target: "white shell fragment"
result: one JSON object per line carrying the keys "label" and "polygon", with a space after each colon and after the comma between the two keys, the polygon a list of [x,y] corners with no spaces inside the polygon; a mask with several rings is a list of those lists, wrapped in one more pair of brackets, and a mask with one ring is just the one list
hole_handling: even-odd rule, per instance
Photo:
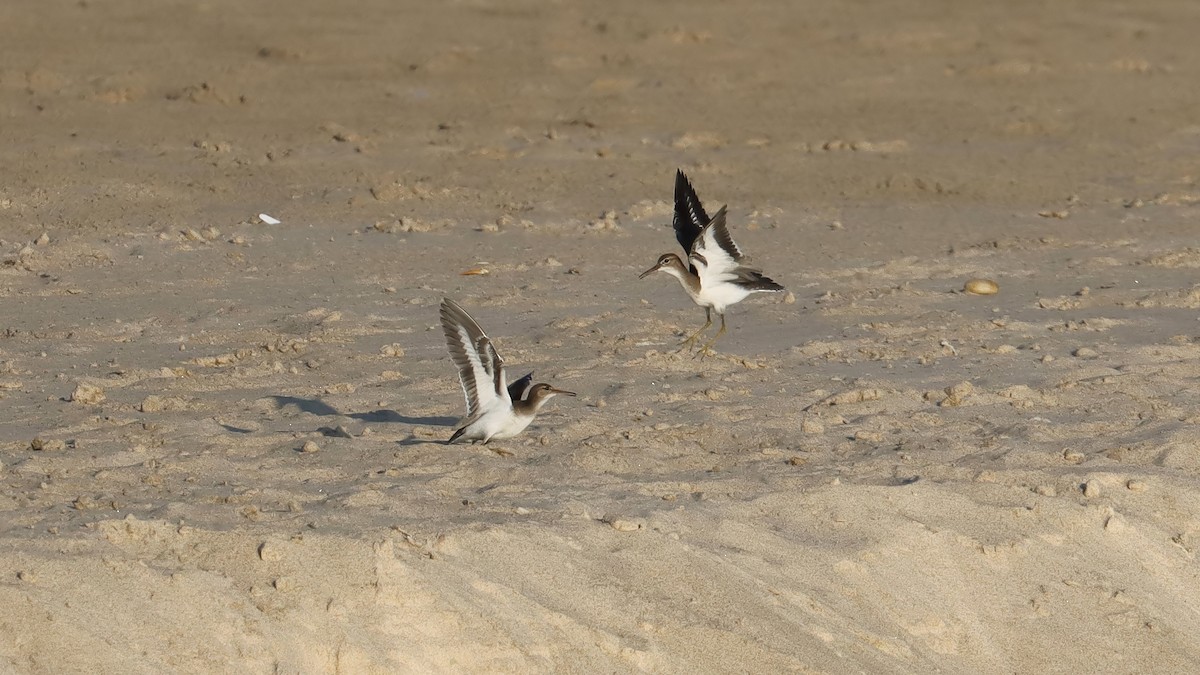
{"label": "white shell fragment", "polygon": [[273,225],[280,224],[281,221],[269,215],[264,213],[259,213],[258,217],[264,224]]}
{"label": "white shell fragment", "polygon": [[998,293],[999,287],[995,281],[989,279],[975,278],[967,281],[964,285],[963,290],[967,293],[977,295],[993,295]]}

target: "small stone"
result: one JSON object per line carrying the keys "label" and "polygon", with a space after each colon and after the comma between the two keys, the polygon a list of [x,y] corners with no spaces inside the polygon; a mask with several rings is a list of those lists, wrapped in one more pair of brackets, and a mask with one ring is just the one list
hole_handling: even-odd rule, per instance
{"label": "small stone", "polygon": [[946,398],[940,402],[940,406],[951,407],[961,405],[963,401],[975,393],[973,385],[966,380],[945,388]]}
{"label": "small stone", "polygon": [[1140,480],[1134,479],[1130,479],[1126,484],[1127,489],[1134,492],[1142,492],[1146,490],[1147,486],[1145,482]]}
{"label": "small stone", "polygon": [[1100,496],[1100,487],[1098,482],[1094,480],[1088,480],[1083,486],[1082,491],[1084,496],[1088,498],[1095,498]]}
{"label": "small stone", "polygon": [[1094,349],[1087,347],[1081,347],[1072,352],[1072,355],[1078,358],[1091,359],[1099,357],[1099,353]]}
{"label": "small stone", "polygon": [[1067,210],[1063,209],[1061,210],[1043,210],[1038,212],[1038,215],[1044,218],[1067,219],[1071,213]]}
{"label": "small stone", "polygon": [[180,410],[184,410],[187,406],[186,402],[181,399],[174,397],[164,397],[156,395],[148,395],[138,407],[142,412],[147,413]]}
{"label": "small stone", "polygon": [[794,293],[788,291],[783,298],[783,302],[790,305],[795,304],[796,300]]}
{"label": "small stone", "polygon": [[42,452],[55,452],[65,450],[67,446],[65,441],[58,439],[43,439],[39,437],[35,437],[30,443],[30,447],[33,451]]}
{"label": "small stone", "polygon": [[261,560],[271,562],[277,562],[284,558],[282,547],[278,542],[270,541],[265,541],[258,547],[258,554]]}
{"label": "small stone", "polygon": [[86,405],[93,405],[98,404],[104,401],[106,397],[102,388],[93,384],[86,382],[79,382],[68,400]]}
{"label": "small stone", "polygon": [[808,434],[820,434],[824,432],[824,425],[819,420],[812,418],[806,418],[801,423],[801,432]]}
{"label": "small stone", "polygon": [[643,527],[641,523],[631,520],[611,516],[607,516],[602,520],[616,531],[625,532],[637,531]]}
{"label": "small stone", "polygon": [[977,278],[966,281],[963,288],[965,293],[976,295],[994,295],[998,293],[999,287],[995,281],[989,279]]}
{"label": "small stone", "polygon": [[1071,463],[1076,464],[1084,461],[1085,457],[1082,453],[1071,449],[1063,450],[1063,459]]}
{"label": "small stone", "polygon": [[403,357],[405,354],[405,350],[398,344],[389,344],[380,348],[381,355],[389,357]]}
{"label": "small stone", "polygon": [[42,232],[39,236],[33,243],[38,246],[44,246],[50,243],[50,238],[47,232]]}
{"label": "small stone", "polygon": [[320,448],[319,448],[318,444],[311,440],[309,440],[304,442],[300,449],[301,452],[306,453],[313,453],[318,452]]}

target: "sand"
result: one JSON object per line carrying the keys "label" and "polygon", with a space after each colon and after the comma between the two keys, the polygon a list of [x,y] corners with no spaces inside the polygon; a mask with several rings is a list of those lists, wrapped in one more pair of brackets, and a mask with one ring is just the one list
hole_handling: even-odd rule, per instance
{"label": "sand", "polygon": [[[1200,7],[1184,2],[637,3],[184,1],[89,0],[0,6],[0,671],[26,673],[760,672],[1165,673],[1200,669],[1200,349],[1197,214]],[[704,318],[670,278],[636,276],[676,246],[669,224],[675,168],[686,170],[709,210],[729,204],[731,232],[755,263],[792,292],[735,305],[717,357],[697,361],[674,349]],[[457,298],[489,332],[511,368],[580,394],[554,400],[524,436],[483,447],[443,445],[465,407],[436,319],[442,296]],[[962,292],[973,277],[997,282],[994,296]]]}

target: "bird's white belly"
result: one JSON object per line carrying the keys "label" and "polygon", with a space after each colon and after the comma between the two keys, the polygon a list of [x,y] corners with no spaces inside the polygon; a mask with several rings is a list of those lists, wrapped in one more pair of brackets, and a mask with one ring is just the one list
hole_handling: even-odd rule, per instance
{"label": "bird's white belly", "polygon": [[737,303],[746,298],[752,292],[736,284],[719,283],[708,287],[702,287],[694,299],[701,306],[711,307],[719,314],[724,314],[727,307]]}
{"label": "bird's white belly", "polygon": [[468,426],[464,435],[467,439],[478,440],[501,439],[511,438],[521,433],[532,421],[532,416],[518,416],[509,406],[497,407],[496,409],[486,412]]}

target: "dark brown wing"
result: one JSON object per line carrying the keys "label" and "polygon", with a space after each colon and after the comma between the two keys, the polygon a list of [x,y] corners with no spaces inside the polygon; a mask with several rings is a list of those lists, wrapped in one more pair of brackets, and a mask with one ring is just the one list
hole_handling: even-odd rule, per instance
{"label": "dark brown wing", "polygon": [[677,170],[675,185],[674,215],[673,224],[677,239],[687,255],[692,252],[693,243],[710,220],[703,207],[690,182],[681,170]]}
{"label": "dark brown wing", "polygon": [[458,370],[468,412],[467,416],[472,417],[483,408],[487,407],[498,397],[504,398],[508,393],[503,383],[503,363],[485,333],[465,310],[454,301],[446,298],[440,306],[441,323],[450,355]]}

